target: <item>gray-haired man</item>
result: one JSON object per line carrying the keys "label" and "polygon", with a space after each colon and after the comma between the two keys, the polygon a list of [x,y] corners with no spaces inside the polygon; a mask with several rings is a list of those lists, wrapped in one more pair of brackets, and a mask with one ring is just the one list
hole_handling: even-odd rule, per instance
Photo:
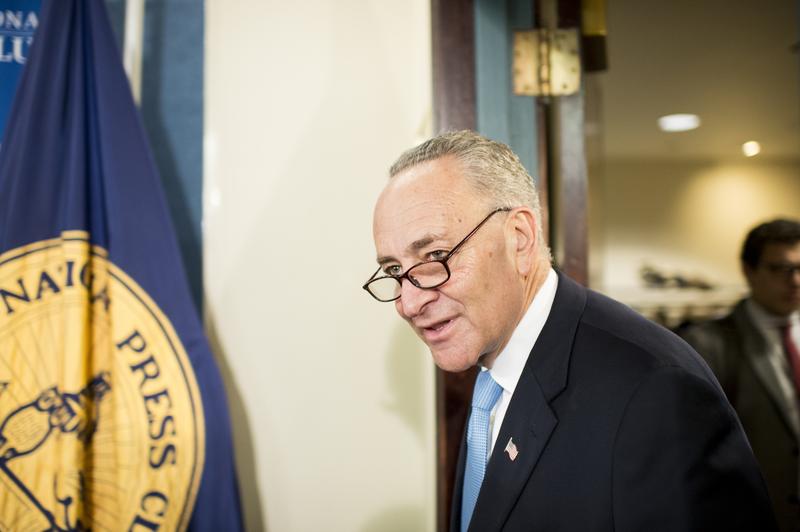
{"label": "gray-haired man", "polygon": [[364,286],[377,300],[393,301],[397,311],[428,346],[437,365],[446,371],[461,371],[476,365],[481,366],[457,472],[451,523],[454,531],[532,530],[601,531],[775,530],[761,475],[735,415],[707,366],[683,341],[617,303],[580,286],[551,268],[548,249],[542,235],[538,201],[532,180],[509,148],[466,130],[437,137],[405,153],[390,170],[391,177],[376,204],[373,229],[379,268]]}

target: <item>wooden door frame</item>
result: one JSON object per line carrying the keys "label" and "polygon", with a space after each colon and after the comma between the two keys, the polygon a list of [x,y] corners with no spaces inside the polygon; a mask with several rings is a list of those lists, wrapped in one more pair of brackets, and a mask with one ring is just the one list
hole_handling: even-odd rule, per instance
{"label": "wooden door frame", "polygon": [[[431,0],[434,126],[436,134],[451,130],[476,129],[476,100],[474,26],[474,8],[472,0]],[[448,531],[456,466],[476,369],[458,373],[449,373],[437,368],[435,381],[436,421],[436,529],[441,532]]]}
{"label": "wooden door frame", "polygon": [[[561,269],[579,282],[587,283],[586,210],[586,164],[583,149],[582,97],[568,102],[554,100],[537,102],[538,158],[537,170],[540,177],[537,184],[543,209],[543,224],[561,264]],[[474,7],[473,0],[431,0],[434,127],[437,134],[445,131],[476,128],[476,108]],[[436,485],[437,531],[448,532],[453,493],[453,482],[476,371],[472,369],[459,373],[450,373],[436,369]],[[580,0],[560,0],[558,4],[559,27],[580,27]],[[570,212],[569,224],[561,216],[555,218],[548,215],[551,211],[558,213]],[[550,197],[556,198],[560,205],[570,205],[568,210],[551,204]],[[544,0],[532,0],[537,15]],[[537,27],[542,21],[537,18]]]}

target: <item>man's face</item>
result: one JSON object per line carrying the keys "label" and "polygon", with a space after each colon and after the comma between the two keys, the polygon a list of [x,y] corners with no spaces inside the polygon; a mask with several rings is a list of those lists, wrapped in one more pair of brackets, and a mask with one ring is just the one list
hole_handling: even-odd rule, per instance
{"label": "man's face", "polygon": [[[482,355],[494,354],[516,325],[523,299],[523,285],[517,272],[504,213],[497,213],[447,262],[452,275],[445,284],[435,289],[422,290],[403,279],[400,299],[395,301],[396,310],[428,346],[437,365],[446,371],[460,371],[475,365]],[[375,209],[373,230],[378,259],[384,273],[390,267],[403,272],[421,261],[440,259],[468,234],[496,206],[479,197],[462,177],[458,162],[450,158],[443,158],[414,166],[394,176],[381,195]]]}
{"label": "man's face", "polygon": [[[785,316],[800,308],[800,273],[797,269],[800,264],[800,241],[793,244],[770,243],[765,245],[758,266],[754,268],[745,265],[743,269],[751,291],[752,298],[765,309],[774,315]],[[787,271],[792,265],[796,269]]]}

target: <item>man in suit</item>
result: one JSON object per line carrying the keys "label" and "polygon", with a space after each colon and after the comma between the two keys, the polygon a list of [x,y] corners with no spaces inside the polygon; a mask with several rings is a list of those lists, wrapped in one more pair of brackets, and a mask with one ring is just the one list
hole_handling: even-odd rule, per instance
{"label": "man in suit", "polygon": [[740,424],[709,368],[685,342],[620,304],[585,289],[551,268],[550,254],[543,237],[538,199],[531,179],[510,149],[467,130],[438,136],[403,154],[390,170],[391,177],[375,207],[373,229],[379,267],[364,286],[379,301],[393,301],[398,312],[427,345],[437,366],[450,372],[480,366],[457,473],[452,518],[452,531],[765,531],[776,530],[765,486]]}
{"label": "man in suit", "polygon": [[798,443],[800,436],[799,390],[800,386],[800,246],[800,221],[778,219],[756,226],[746,237],[741,254],[741,266],[750,290],[750,296],[737,304],[731,313],[724,318],[686,328],[681,334],[706,360],[718,378],[729,400],[736,410],[763,471],[781,530],[795,532],[800,530],[800,505],[798,499]]}

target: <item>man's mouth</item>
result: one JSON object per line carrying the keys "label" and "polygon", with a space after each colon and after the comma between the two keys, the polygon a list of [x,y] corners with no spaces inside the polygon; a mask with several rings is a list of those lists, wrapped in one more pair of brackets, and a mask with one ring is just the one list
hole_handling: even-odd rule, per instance
{"label": "man's mouth", "polygon": [[454,319],[447,319],[434,322],[427,326],[418,327],[426,341],[431,342],[441,341],[446,338],[454,323]]}

